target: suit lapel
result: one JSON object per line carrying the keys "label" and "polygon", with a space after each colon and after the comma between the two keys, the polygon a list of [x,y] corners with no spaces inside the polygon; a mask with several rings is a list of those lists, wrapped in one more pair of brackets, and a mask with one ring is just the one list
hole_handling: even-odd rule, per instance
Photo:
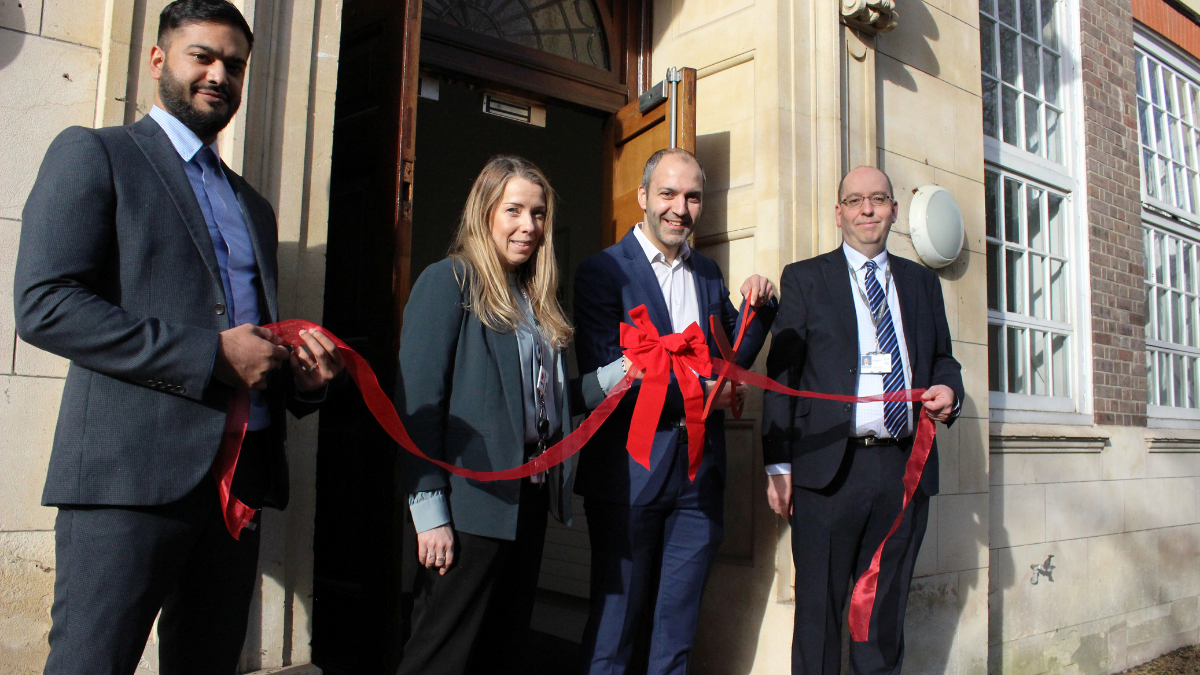
{"label": "suit lapel", "polygon": [[129,133],[144,154],[163,184],[166,192],[174,203],[211,276],[216,282],[218,297],[224,298],[224,290],[212,240],[196,197],[183,167],[182,161],[167,135],[151,117],[147,116],[129,128]]}
{"label": "suit lapel", "polygon": [[222,164],[223,168],[237,197],[239,208],[246,224],[257,264],[260,279],[267,304],[267,311],[262,323],[268,323],[278,320],[279,314],[277,296],[277,273],[275,263],[266,252],[266,242],[270,240],[271,233],[265,230],[272,223],[264,223],[262,219],[255,218],[245,199],[243,180]]}
{"label": "suit lapel", "polygon": [[901,320],[905,337],[910,367],[915,368],[916,350],[916,316],[917,312],[916,303],[917,292],[913,285],[914,281],[909,273],[907,262],[889,253],[889,262],[901,309]]}
{"label": "suit lapel", "polygon": [[500,372],[501,382],[509,412],[511,424],[518,439],[524,439],[524,405],[521,375],[521,359],[515,331],[499,333],[485,327],[484,331]]}
{"label": "suit lapel", "polygon": [[839,248],[827,255],[823,269],[823,274],[832,305],[836,310],[846,332],[846,338],[857,345],[858,341],[858,325],[854,299],[851,291],[848,270],[848,263],[842,248]]}
{"label": "suit lapel", "polygon": [[651,320],[662,336],[674,332],[668,309],[663,298],[658,280],[644,251],[631,230],[622,240],[623,253],[626,258],[626,266],[634,283],[633,287],[640,290],[650,314]]}
{"label": "suit lapel", "polygon": [[688,262],[691,270],[696,289],[698,305],[698,321],[708,344],[713,344],[710,328],[710,324],[708,310],[710,306],[709,293],[709,278],[702,274],[694,249]]}

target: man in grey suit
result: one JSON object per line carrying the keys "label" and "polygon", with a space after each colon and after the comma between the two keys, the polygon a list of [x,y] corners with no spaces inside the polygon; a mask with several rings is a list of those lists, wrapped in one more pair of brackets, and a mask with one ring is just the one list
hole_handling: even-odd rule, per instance
{"label": "man in grey suit", "polygon": [[305,348],[289,352],[264,325],[278,319],[275,215],[270,205],[217,157],[215,138],[237,110],[253,36],[241,13],[225,0],[180,0],[165,7],[148,66],[157,83],[154,109],[131,126],[102,129],[67,128],[50,146],[26,206],[15,276],[17,333],[28,342],[70,360],[42,504],[57,507],[55,589],[46,673],[133,673],[159,610],[160,666],[163,673],[234,673],[241,650],[256,573],[259,537],[257,515],[236,540],[227,530],[213,473],[231,399],[238,390],[249,392],[249,419],[232,483],[232,494],[252,508],[286,506],[289,488],[284,450],[285,412],[310,413],[324,397],[324,387],[342,370],[341,357],[327,335],[306,333]]}

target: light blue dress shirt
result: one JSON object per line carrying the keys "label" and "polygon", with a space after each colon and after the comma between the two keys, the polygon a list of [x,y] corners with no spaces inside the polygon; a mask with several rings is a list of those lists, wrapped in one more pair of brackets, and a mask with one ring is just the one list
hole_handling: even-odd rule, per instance
{"label": "light blue dress shirt", "polygon": [[[221,166],[215,141],[206,147],[195,133],[165,110],[153,105],[149,114],[163,129],[184,162],[184,168],[206,222],[220,270],[225,294],[225,305],[231,328],[244,324],[262,325],[258,299],[258,265],[244,216],[236,196]],[[248,432],[264,429],[270,425],[270,414],[261,391],[250,391],[251,405]]]}

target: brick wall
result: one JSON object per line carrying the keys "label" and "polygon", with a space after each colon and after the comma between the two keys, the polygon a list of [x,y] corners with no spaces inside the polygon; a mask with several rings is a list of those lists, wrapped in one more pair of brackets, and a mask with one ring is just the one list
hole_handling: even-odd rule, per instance
{"label": "brick wall", "polygon": [[1145,336],[1146,296],[1144,283],[1136,107],[1133,17],[1130,0],[1082,0],[1080,14],[1085,125],[1087,202],[1091,264],[1093,364],[1096,424],[1144,427],[1146,420]]}

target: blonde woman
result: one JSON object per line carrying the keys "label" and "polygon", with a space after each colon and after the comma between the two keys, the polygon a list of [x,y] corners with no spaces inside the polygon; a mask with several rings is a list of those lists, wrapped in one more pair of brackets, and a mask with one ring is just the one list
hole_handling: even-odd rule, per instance
{"label": "blonde woman", "polygon": [[[417,280],[404,313],[396,403],[416,444],[430,456],[473,470],[495,471],[519,466],[569,432],[570,417],[562,354],[573,332],[557,300],[558,271],[553,247],[554,193],[542,172],[526,159],[500,155],[486,164],[470,191],[449,257],[427,268]],[[418,546],[412,629],[398,673],[424,675],[519,671],[532,610],[547,521],[547,511],[568,520],[573,464],[521,481],[478,482],[460,478],[405,453],[403,469]]]}

